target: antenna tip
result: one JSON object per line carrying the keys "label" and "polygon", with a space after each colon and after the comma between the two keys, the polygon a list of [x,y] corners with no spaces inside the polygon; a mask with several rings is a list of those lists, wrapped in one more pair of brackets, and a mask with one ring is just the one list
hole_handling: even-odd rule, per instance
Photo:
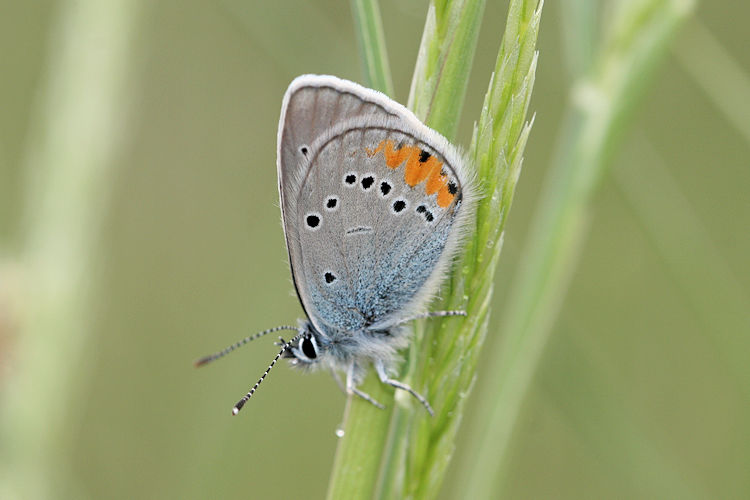
{"label": "antenna tip", "polygon": [[213,358],[212,356],[207,356],[197,360],[193,363],[196,368],[203,366],[207,364],[214,359]]}
{"label": "antenna tip", "polygon": [[248,398],[244,398],[242,399],[236,403],[232,410],[232,415],[237,415],[247,401]]}

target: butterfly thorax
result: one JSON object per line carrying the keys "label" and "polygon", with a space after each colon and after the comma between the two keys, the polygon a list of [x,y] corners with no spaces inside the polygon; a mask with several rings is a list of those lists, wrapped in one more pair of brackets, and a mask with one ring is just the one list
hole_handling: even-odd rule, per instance
{"label": "butterfly thorax", "polygon": [[366,327],[353,331],[349,331],[327,328],[324,332],[317,328],[308,318],[300,322],[300,329],[302,334],[298,343],[290,348],[284,356],[288,358],[293,358],[292,363],[299,367],[307,369],[313,369],[323,367],[345,371],[353,365],[359,370],[363,369],[376,360],[383,361],[386,366],[391,366],[398,358],[397,351],[408,344],[408,339],[404,327],[398,326],[386,329]]}

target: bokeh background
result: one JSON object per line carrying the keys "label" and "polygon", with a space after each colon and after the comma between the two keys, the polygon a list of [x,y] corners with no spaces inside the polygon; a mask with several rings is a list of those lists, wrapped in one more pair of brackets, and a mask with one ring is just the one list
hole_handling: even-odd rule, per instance
{"label": "bokeh background", "polygon": [[[278,350],[268,337],[211,366],[195,371],[191,361],[258,330],[294,321],[301,314],[289,276],[279,215],[275,165],[276,132],[282,94],[290,80],[301,73],[328,73],[361,81],[361,72],[348,3],[331,0],[105,2],[2,2],[0,25],[0,383],[2,410],[0,492],[33,498],[323,498],[345,399],[327,373],[306,376],[279,364],[239,417],[230,417],[231,406],[254,383]],[[744,498],[750,496],[750,345],[750,114],[741,116],[750,99],[750,56],[746,24],[750,3],[704,2],[676,39],[625,135],[591,209],[591,231],[512,440],[507,498],[608,498],[663,497]],[[546,170],[554,158],[572,81],[563,61],[561,10],[567,2],[546,2],[539,40],[540,58],[532,106],[536,119],[507,233],[495,292],[495,325],[509,289]],[[382,1],[384,24],[398,101],[405,102],[424,20],[426,1]],[[458,142],[466,147],[494,62],[504,24],[506,1],[488,2]],[[75,298],[63,300],[78,312],[69,317],[36,296],[35,287],[45,280]],[[454,467],[446,479],[445,498],[460,498]],[[91,164],[91,176],[75,177],[77,163]],[[472,456],[458,441],[457,462]],[[63,205],[43,206],[48,195]]]}

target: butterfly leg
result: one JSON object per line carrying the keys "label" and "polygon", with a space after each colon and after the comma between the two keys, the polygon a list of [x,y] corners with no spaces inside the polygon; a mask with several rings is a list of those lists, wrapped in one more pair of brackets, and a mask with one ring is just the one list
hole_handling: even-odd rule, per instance
{"label": "butterfly leg", "polygon": [[347,394],[347,390],[341,379],[336,371],[333,367],[331,367],[330,372],[340,390],[345,394]]}
{"label": "butterfly leg", "polygon": [[351,364],[347,372],[346,385],[346,390],[347,394],[352,394],[356,395],[372,404],[378,408],[385,409],[385,406],[380,403],[367,394],[359,390],[356,386],[354,382],[354,364]]}
{"label": "butterfly leg", "polygon": [[392,386],[399,389],[407,391],[419,401],[426,409],[431,416],[434,416],[434,412],[428,401],[407,384],[397,381],[388,377],[387,373],[383,364],[380,360],[375,363],[376,370],[381,381],[381,382]]}
{"label": "butterfly leg", "polygon": [[466,317],[468,315],[466,311],[458,310],[450,310],[446,311],[433,311],[406,318],[398,322],[397,325],[399,325],[416,320],[420,319],[440,317],[462,316]]}

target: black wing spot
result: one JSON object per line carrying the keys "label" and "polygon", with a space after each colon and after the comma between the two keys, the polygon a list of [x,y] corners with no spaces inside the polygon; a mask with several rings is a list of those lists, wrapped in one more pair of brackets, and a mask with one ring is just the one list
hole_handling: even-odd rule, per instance
{"label": "black wing spot", "polygon": [[433,221],[434,220],[434,216],[432,212],[426,209],[428,208],[423,204],[421,204],[414,210],[418,213],[423,215],[425,219],[428,223]]}
{"label": "black wing spot", "polygon": [[308,147],[303,145],[303,146],[300,147],[300,151],[303,155],[307,156],[308,152]]}
{"label": "black wing spot", "polygon": [[311,214],[306,217],[306,223],[309,228],[314,229],[318,227],[320,223],[320,219],[319,215]]}
{"label": "black wing spot", "polygon": [[380,186],[380,191],[382,195],[383,196],[387,196],[390,192],[392,188],[392,187],[388,182],[384,181],[383,181]]}
{"label": "black wing spot", "polygon": [[345,233],[346,235],[350,235],[368,233],[372,232],[372,228],[367,226],[359,226],[348,229]]}
{"label": "black wing spot", "polygon": [[324,275],[325,282],[328,284],[330,284],[334,282],[337,279],[335,275],[330,272],[326,272]]}
{"label": "black wing spot", "polygon": [[419,159],[419,162],[424,163],[428,161],[430,159],[431,155],[429,152],[422,150],[421,151]]}
{"label": "black wing spot", "polygon": [[332,210],[336,208],[338,203],[338,199],[334,196],[330,196],[326,201],[326,205],[325,205],[327,209]]}
{"label": "black wing spot", "polygon": [[454,195],[456,194],[458,190],[457,186],[455,182],[452,181],[448,183],[448,190],[450,194]]}
{"label": "black wing spot", "polygon": [[397,200],[393,203],[392,208],[395,213],[399,213],[403,211],[406,207],[406,202],[403,200]]}
{"label": "black wing spot", "polygon": [[367,176],[363,178],[362,177],[361,184],[363,189],[365,190],[369,190],[372,186],[375,181],[374,177],[370,175]]}
{"label": "black wing spot", "polygon": [[346,184],[351,185],[355,184],[357,179],[355,174],[351,173],[345,176],[344,181]]}

